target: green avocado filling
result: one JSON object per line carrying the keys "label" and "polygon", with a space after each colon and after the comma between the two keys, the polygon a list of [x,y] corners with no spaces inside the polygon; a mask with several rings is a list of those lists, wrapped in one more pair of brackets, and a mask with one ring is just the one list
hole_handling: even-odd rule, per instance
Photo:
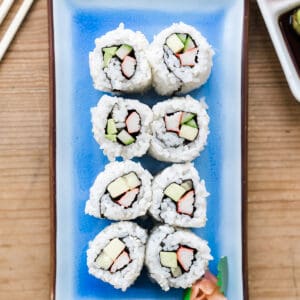
{"label": "green avocado filling", "polygon": [[172,199],[172,200],[176,202],[180,199],[181,199],[184,194],[186,193],[186,189],[180,185],[176,183],[170,183],[172,184],[168,185],[164,191],[164,194],[168,197]]}
{"label": "green avocado filling", "polygon": [[104,53],[103,57],[104,63],[104,67],[107,67],[112,57],[114,57],[116,53],[118,48],[116,47],[106,47],[108,48],[103,48],[103,53]]}
{"label": "green avocado filling", "polygon": [[161,251],[160,254],[160,261],[162,266],[176,269],[178,265],[177,262],[177,256],[175,252],[169,252]]}
{"label": "green avocado filling", "polygon": [[107,122],[107,134],[109,135],[113,135],[117,133],[117,130],[115,122],[112,118],[110,119],[108,119]]}

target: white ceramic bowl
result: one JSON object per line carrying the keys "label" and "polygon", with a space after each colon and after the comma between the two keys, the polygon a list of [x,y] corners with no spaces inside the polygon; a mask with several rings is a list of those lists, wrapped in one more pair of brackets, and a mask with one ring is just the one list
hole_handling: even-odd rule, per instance
{"label": "white ceramic bowl", "polygon": [[300,5],[300,0],[256,0],[259,6],[268,30],[269,32],[275,48],[288,83],[291,90],[296,99],[300,102],[300,78],[298,74],[287,47],[280,29],[278,21],[279,17],[284,13]]}

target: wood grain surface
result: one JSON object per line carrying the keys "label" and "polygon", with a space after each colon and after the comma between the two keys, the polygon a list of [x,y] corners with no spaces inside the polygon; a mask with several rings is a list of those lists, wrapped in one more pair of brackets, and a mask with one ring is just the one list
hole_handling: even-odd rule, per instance
{"label": "wood grain surface", "polygon": [[[47,4],[45,0],[37,0],[33,6],[31,11],[0,66],[0,299],[20,300],[25,299],[49,299],[50,258],[49,165],[48,139],[49,100]],[[248,220],[249,284],[250,300],[300,300],[300,105],[292,97],[255,1],[250,4],[249,77],[249,169]],[[17,1],[4,25],[6,28],[21,1]]]}

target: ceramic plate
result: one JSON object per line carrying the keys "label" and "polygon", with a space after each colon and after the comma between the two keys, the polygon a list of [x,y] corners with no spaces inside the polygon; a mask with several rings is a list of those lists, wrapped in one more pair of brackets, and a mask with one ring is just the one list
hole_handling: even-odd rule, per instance
{"label": "ceramic plate", "polygon": [[[89,189],[98,174],[108,162],[92,135],[90,108],[96,105],[102,93],[94,89],[89,72],[88,55],[94,47],[94,39],[115,28],[123,21],[128,28],[142,31],[151,42],[154,35],[174,22],[182,21],[195,27],[206,37],[215,50],[214,63],[211,76],[205,85],[190,94],[198,99],[204,96],[209,107],[208,112],[211,118],[208,145],[195,162],[200,175],[206,182],[206,186],[211,195],[208,199],[207,224],[205,228],[193,231],[208,241],[214,258],[209,267],[213,273],[217,273],[217,264],[221,256],[227,256],[229,265],[229,280],[227,298],[231,300],[239,300],[246,299],[246,285],[245,222],[246,144],[246,57],[247,9],[243,0],[150,0],[113,0],[109,1],[99,0],[55,0],[49,2],[50,14],[50,48],[52,116],[51,133],[51,142],[53,217],[53,288],[52,295],[56,300],[96,299],[181,299],[183,294],[182,289],[172,289],[168,292],[163,292],[158,285],[150,281],[145,268],[134,285],[124,293],[89,275],[86,263],[86,252],[88,244],[110,221],[97,219],[84,214],[84,207],[89,195]],[[168,165],[146,156],[138,160],[154,174]],[[140,100],[151,105],[163,99],[152,91],[143,96],[135,96]]]}

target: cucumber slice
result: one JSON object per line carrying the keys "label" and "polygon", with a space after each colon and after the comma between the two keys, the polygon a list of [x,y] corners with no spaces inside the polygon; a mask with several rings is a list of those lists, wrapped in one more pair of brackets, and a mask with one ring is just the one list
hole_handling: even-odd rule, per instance
{"label": "cucumber slice", "polygon": [[175,276],[175,278],[180,276],[181,274],[182,276],[182,272],[179,266],[175,267],[177,268],[171,268],[171,272],[173,276],[174,278]]}
{"label": "cucumber slice", "polygon": [[183,182],[180,186],[185,189],[186,193],[187,192],[193,189],[193,184],[192,180],[187,180]]}
{"label": "cucumber slice", "polygon": [[175,183],[171,183],[164,191],[164,194],[168,197],[172,199],[173,201],[177,202],[186,192],[186,190],[182,187],[179,185]]}
{"label": "cucumber slice", "polygon": [[103,48],[104,56],[103,60],[104,62],[104,67],[107,67],[112,57],[115,56],[116,52],[118,48],[116,47],[106,47],[108,48]]}
{"label": "cucumber slice", "polygon": [[117,133],[117,130],[116,125],[114,119],[111,118],[107,120],[107,128],[106,126],[107,134],[109,135],[113,135]]}
{"label": "cucumber slice", "polygon": [[116,142],[117,140],[117,135],[113,134],[105,134],[105,138],[113,142]]}
{"label": "cucumber slice", "polygon": [[175,54],[179,52],[184,49],[184,44],[182,42],[176,34],[173,34],[167,38],[166,43],[167,45]]}
{"label": "cucumber slice", "polygon": [[104,59],[103,57],[104,64],[104,68],[108,67],[109,63],[113,56],[112,55],[108,53],[104,53]]}
{"label": "cucumber slice", "polygon": [[184,112],[181,120],[181,124],[184,124],[190,121],[191,120],[195,117],[195,114],[187,112]]}
{"label": "cucumber slice", "polygon": [[186,39],[187,35],[188,34],[184,34],[181,33],[177,34],[177,35],[183,44],[185,44]]}
{"label": "cucumber slice", "polygon": [[187,125],[182,125],[179,134],[179,136],[189,141],[194,141],[196,138],[198,134],[198,129]]}
{"label": "cucumber slice", "polygon": [[125,244],[117,238],[113,238],[115,239],[111,240],[109,244],[103,249],[103,253],[110,257],[113,261],[118,257],[125,248]]}
{"label": "cucumber slice", "polygon": [[118,197],[129,190],[127,183],[123,177],[120,177],[118,178],[112,182],[107,186],[107,189],[111,197],[114,198]]}
{"label": "cucumber slice", "polygon": [[114,56],[116,54],[118,47],[112,46],[114,47],[109,47],[103,48],[104,53],[107,53],[111,55],[112,56]]}
{"label": "cucumber slice", "polygon": [[177,256],[175,252],[167,252],[161,251],[160,254],[160,261],[162,266],[173,268],[177,268],[178,264],[177,263]]}
{"label": "cucumber slice", "polygon": [[128,133],[124,128],[117,136],[118,139],[125,145],[129,145],[135,142],[135,138]]}
{"label": "cucumber slice", "polygon": [[188,35],[184,44],[184,47],[183,52],[184,52],[190,49],[195,48],[195,45],[191,37],[189,36]]}
{"label": "cucumber slice", "polygon": [[95,262],[97,266],[98,267],[102,269],[107,270],[109,269],[113,262],[113,260],[107,255],[103,252],[102,252],[97,258]]}
{"label": "cucumber slice", "polygon": [[194,128],[198,128],[196,121],[193,119],[189,121],[185,124],[187,125]]}
{"label": "cucumber slice", "polygon": [[128,55],[130,54],[133,49],[133,47],[129,46],[131,45],[129,45],[125,44],[121,45],[119,49],[116,52],[116,56],[117,56],[122,60]]}
{"label": "cucumber slice", "polygon": [[134,172],[130,172],[130,173],[122,177],[125,179],[125,180],[129,189],[133,189],[139,186],[140,186],[141,183],[139,179],[135,173]]}

